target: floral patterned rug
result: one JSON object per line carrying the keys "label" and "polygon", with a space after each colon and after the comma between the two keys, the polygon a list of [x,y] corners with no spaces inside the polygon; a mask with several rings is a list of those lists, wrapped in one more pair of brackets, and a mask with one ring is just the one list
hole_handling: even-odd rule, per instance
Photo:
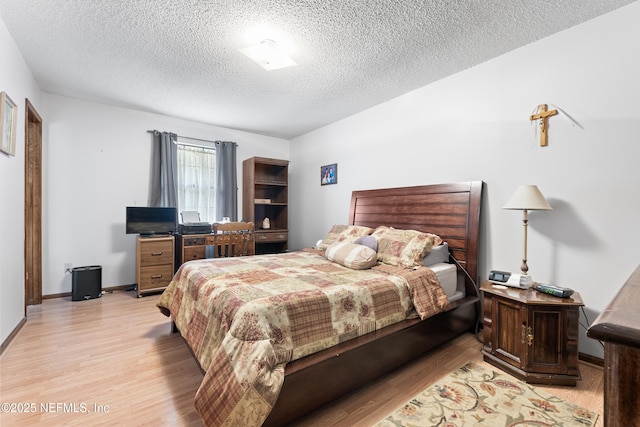
{"label": "floral patterned rug", "polygon": [[425,427],[429,426],[450,427],[474,426],[501,427],[537,427],[554,426],[561,427],[576,426],[583,427],[595,425],[598,414],[589,410],[565,401],[505,374],[495,372],[473,362],[469,362],[462,367],[439,380],[433,385],[416,396],[409,402],[375,425],[379,427]]}

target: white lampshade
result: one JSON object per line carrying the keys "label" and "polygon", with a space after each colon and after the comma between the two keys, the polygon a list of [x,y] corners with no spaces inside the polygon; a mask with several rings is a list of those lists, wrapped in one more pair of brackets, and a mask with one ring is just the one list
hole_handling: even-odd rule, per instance
{"label": "white lampshade", "polygon": [[503,207],[503,209],[520,210],[553,210],[536,185],[522,185],[517,188],[515,192]]}

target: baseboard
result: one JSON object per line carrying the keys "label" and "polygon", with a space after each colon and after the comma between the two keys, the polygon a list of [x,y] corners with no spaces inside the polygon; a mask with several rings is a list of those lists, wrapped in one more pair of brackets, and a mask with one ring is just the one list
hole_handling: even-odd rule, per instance
{"label": "baseboard", "polygon": [[43,300],[50,299],[55,299],[60,298],[69,297],[73,294],[70,292],[65,292],[67,293],[53,294],[43,295],[42,298]]}
{"label": "baseboard", "polygon": [[[136,286],[135,283],[131,285],[120,285],[108,287],[103,287],[102,290],[103,292],[124,291]],[[55,294],[42,295],[42,299],[52,299],[68,297],[72,297],[72,292],[67,292],[63,293]]]}
{"label": "baseboard", "polygon": [[102,287],[103,291],[109,292],[118,291],[126,291],[131,289],[135,290],[136,284],[131,284],[129,285],[122,285],[107,287]]}
{"label": "baseboard", "polygon": [[21,329],[26,323],[27,319],[25,315],[18,324],[0,346],[0,356],[16,336]]}
{"label": "baseboard", "polygon": [[604,367],[604,359],[588,354],[580,352],[579,351],[578,359],[588,363],[602,367]]}

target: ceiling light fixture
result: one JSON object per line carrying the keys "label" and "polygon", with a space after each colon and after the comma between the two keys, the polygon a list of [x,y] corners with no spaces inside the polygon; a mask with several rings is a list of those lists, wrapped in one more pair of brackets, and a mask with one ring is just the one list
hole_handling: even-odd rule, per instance
{"label": "ceiling light fixture", "polygon": [[268,71],[298,65],[281,50],[279,48],[275,41],[271,39],[265,39],[260,42],[260,44],[241,49],[239,51],[254,61],[263,68]]}

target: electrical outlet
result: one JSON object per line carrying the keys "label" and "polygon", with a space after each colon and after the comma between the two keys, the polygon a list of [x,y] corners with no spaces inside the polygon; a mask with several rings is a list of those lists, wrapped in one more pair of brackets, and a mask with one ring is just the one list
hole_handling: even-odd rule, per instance
{"label": "electrical outlet", "polygon": [[65,262],[64,267],[65,274],[70,274],[72,270],[73,266],[72,263],[66,263]]}

